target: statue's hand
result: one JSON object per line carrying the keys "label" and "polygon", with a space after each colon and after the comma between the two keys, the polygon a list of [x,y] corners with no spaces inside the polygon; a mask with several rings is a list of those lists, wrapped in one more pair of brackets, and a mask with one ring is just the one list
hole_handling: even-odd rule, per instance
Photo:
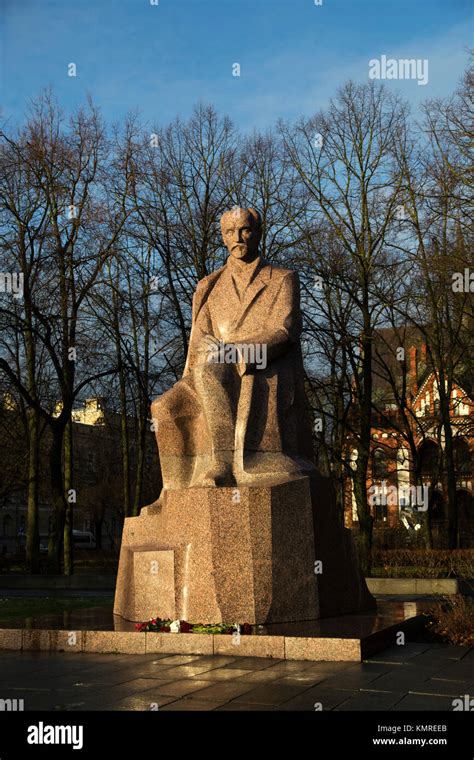
{"label": "statue's hand", "polygon": [[197,350],[198,354],[205,355],[207,362],[217,362],[222,345],[221,341],[209,334],[205,335],[199,343]]}

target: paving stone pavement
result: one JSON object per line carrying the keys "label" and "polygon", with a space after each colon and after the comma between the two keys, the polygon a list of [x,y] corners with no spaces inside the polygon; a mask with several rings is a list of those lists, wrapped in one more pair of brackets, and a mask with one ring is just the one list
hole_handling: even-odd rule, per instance
{"label": "paving stone pavement", "polygon": [[453,699],[474,694],[474,648],[453,647],[437,644],[410,643],[393,647],[360,663],[283,661],[270,658],[155,654],[141,655],[87,654],[0,651],[0,700],[24,699],[24,710],[104,711],[127,710],[193,711],[266,710],[276,711],[353,710],[414,711],[453,710]]}

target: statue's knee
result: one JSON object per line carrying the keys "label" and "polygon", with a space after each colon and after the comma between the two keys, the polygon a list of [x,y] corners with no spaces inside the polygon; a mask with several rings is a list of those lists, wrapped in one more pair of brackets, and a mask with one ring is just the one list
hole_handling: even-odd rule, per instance
{"label": "statue's knee", "polygon": [[175,399],[174,388],[171,388],[153,401],[151,407],[152,418],[157,420],[173,416],[173,410],[175,406]]}
{"label": "statue's knee", "polygon": [[172,388],[154,400],[151,406],[152,418],[158,421],[169,421],[174,420],[178,417],[189,416],[195,416],[199,410],[195,408],[197,403],[196,394],[192,386],[186,381],[182,379],[175,384]]}

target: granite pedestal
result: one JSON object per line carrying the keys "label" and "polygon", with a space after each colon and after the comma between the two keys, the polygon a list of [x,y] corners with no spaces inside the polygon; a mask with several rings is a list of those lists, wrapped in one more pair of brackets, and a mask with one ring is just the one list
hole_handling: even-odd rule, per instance
{"label": "granite pedestal", "polygon": [[359,573],[350,533],[339,526],[334,505],[330,499],[330,484],[326,479],[302,477],[285,483],[256,486],[189,488],[169,491],[159,505],[145,508],[139,516],[125,520],[115,599],[114,613],[128,620],[143,621],[156,617],[186,620],[193,623],[242,623],[259,624],[304,621],[371,608],[376,604]]}

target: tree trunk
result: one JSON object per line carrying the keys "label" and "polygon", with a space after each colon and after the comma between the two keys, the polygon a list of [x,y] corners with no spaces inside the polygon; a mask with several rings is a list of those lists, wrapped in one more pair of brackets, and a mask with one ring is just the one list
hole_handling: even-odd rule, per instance
{"label": "tree trunk", "polygon": [[125,517],[131,516],[132,512],[131,507],[130,482],[130,464],[129,441],[129,436],[127,416],[126,391],[126,384],[123,366],[120,360],[119,371],[119,387],[120,409],[120,431],[122,464],[123,494]]}
{"label": "tree trunk", "polygon": [[457,506],[456,477],[454,461],[453,443],[450,412],[450,396],[446,389],[444,376],[441,376],[439,383],[440,407],[440,413],[442,428],[444,435],[444,468],[446,473],[447,491],[448,498],[447,507],[448,529],[448,547],[452,549],[456,548],[458,543],[458,523]]}
{"label": "tree trunk", "polygon": [[447,488],[448,501],[447,505],[448,527],[448,545],[450,549],[454,549],[458,547],[459,542],[458,529],[458,518],[457,501],[456,478],[453,447],[452,432],[450,424],[444,425],[445,441],[445,447],[444,454]]}
{"label": "tree trunk", "polygon": [[66,515],[66,501],[64,495],[64,490],[62,460],[64,428],[61,426],[54,425],[51,430],[52,440],[49,455],[51,492],[53,511],[53,523],[49,538],[48,551],[48,572],[51,574],[59,574],[61,571],[61,562],[64,530]]}
{"label": "tree trunk", "polygon": [[38,484],[39,446],[39,419],[38,414],[35,410],[31,409],[27,413],[28,435],[29,452],[28,475],[27,516],[26,557],[26,567],[27,573],[35,574],[39,573],[39,531],[38,508]]}
{"label": "tree trunk", "polygon": [[[431,526],[431,498],[428,499],[428,508],[426,512],[418,512],[421,526],[420,533],[424,548],[431,549],[433,545]],[[419,462],[416,464],[414,472],[414,483],[416,490],[417,494],[420,487],[420,492],[423,493],[423,484]],[[431,487],[431,493],[433,493],[432,485]]]}
{"label": "tree trunk", "polygon": [[132,515],[137,516],[139,509],[142,495],[144,462],[145,458],[146,434],[147,430],[146,425],[147,418],[140,414],[137,446],[136,476],[133,509]]}
{"label": "tree trunk", "polygon": [[[26,555],[26,568],[28,573],[38,574],[40,569],[38,497],[39,485],[39,416],[38,411],[31,407],[26,411],[29,454],[28,466],[27,519]],[[32,308],[27,265],[26,261],[25,250],[22,245],[21,254],[21,263],[24,280],[26,284],[24,292],[25,306],[25,329],[24,333],[27,375],[28,381],[28,390],[32,398],[36,400],[36,352],[34,332],[32,326]]]}
{"label": "tree trunk", "polygon": [[73,536],[72,532],[73,528],[74,509],[74,505],[76,497],[73,488],[73,454],[72,423],[70,419],[66,426],[64,438],[64,489],[66,497],[66,503],[64,533],[63,539],[64,543],[64,575],[72,575],[74,571],[73,560]]}
{"label": "tree trunk", "polygon": [[358,546],[360,567],[366,578],[371,574],[372,555],[373,520],[367,498],[367,476],[371,443],[372,409],[372,334],[367,292],[365,289],[363,309],[364,330],[361,340],[362,357],[361,362],[361,373],[358,381],[359,385],[358,389],[360,422],[359,437],[357,449],[358,454],[354,476],[354,488],[359,524]]}
{"label": "tree trunk", "polygon": [[372,555],[373,521],[367,499],[367,459],[364,466],[363,462],[359,468],[359,457],[353,480],[359,526],[359,531],[356,538],[360,568],[365,577],[371,577]]}

